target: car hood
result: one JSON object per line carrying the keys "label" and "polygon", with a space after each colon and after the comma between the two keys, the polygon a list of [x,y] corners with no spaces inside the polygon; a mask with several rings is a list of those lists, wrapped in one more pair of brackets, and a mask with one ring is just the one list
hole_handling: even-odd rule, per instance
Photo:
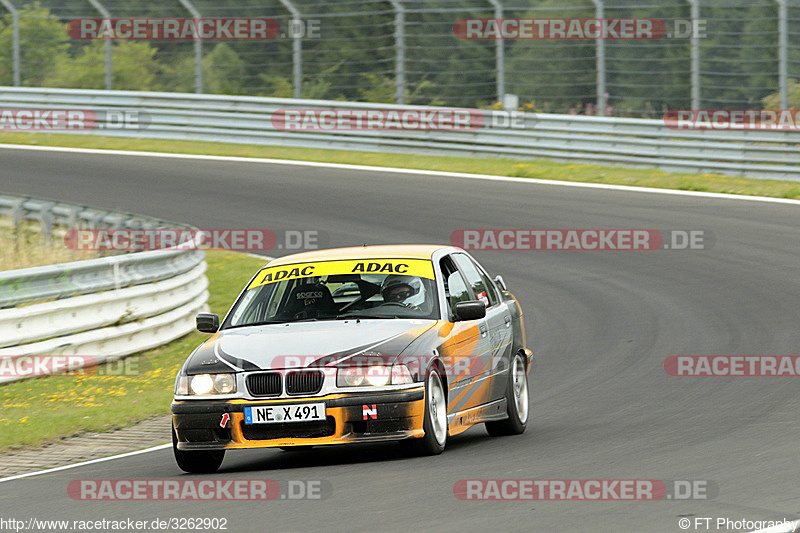
{"label": "car hood", "polygon": [[189,357],[185,368],[188,374],[292,368],[312,366],[345,360],[347,356],[360,354],[373,355],[400,355],[409,344],[435,324],[436,320],[402,319],[361,319],[311,322],[299,322],[245,327],[222,330],[202,345]]}

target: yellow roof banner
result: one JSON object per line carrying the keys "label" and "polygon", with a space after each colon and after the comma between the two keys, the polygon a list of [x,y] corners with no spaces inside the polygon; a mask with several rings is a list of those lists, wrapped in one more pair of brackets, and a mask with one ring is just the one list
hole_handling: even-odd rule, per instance
{"label": "yellow roof banner", "polygon": [[429,259],[367,259],[326,261],[301,263],[272,267],[267,266],[258,273],[247,289],[252,289],[264,285],[277,282],[315,276],[324,276],[336,274],[399,274],[434,279],[433,265]]}

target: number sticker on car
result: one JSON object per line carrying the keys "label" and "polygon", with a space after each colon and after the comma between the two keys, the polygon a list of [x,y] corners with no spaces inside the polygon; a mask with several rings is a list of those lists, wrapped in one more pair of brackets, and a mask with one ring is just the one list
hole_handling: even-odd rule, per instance
{"label": "number sticker on car", "polygon": [[324,401],[319,403],[295,404],[250,407],[245,407],[245,424],[276,423],[297,422],[326,420],[326,410]]}

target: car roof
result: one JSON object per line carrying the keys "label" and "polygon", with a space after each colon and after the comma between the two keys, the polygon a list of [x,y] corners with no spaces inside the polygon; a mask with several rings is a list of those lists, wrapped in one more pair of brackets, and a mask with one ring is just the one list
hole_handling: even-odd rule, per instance
{"label": "car roof", "polygon": [[436,251],[452,247],[448,245],[420,244],[400,244],[398,245],[370,245],[309,251],[274,259],[265,265],[272,267],[298,263],[350,259],[393,259],[397,258],[414,259],[430,259]]}

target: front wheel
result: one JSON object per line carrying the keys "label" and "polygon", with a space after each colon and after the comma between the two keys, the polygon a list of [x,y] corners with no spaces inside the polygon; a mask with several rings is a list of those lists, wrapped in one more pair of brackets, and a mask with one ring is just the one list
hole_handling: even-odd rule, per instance
{"label": "front wheel", "polygon": [[425,393],[425,410],[423,428],[426,434],[421,438],[401,441],[402,445],[407,446],[415,453],[422,455],[438,455],[444,451],[447,438],[447,402],[441,378],[435,369],[431,368],[426,382]]}
{"label": "front wheel", "polygon": [[526,429],[529,413],[529,400],[528,385],[525,362],[523,354],[517,353],[513,359],[509,374],[509,379],[506,391],[507,413],[509,418],[499,421],[484,423],[490,436],[514,435],[523,433]]}
{"label": "front wheel", "polygon": [[176,462],[180,469],[189,473],[212,473],[218,470],[224,458],[225,450],[203,450],[193,451],[179,450],[177,447],[177,438],[176,431],[173,424],[172,431],[172,435],[173,451]]}

